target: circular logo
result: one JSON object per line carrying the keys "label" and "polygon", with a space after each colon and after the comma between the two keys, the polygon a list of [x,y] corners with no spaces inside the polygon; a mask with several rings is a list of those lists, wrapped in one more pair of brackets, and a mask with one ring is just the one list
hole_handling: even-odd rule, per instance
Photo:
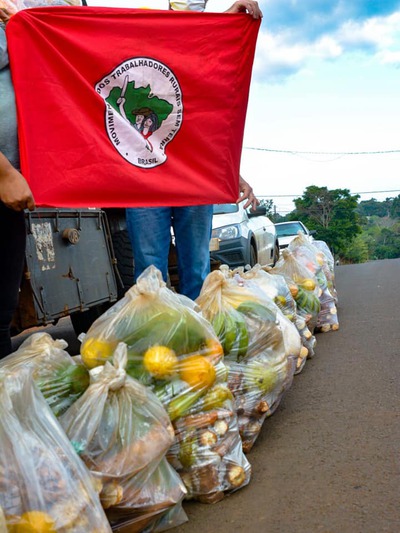
{"label": "circular logo", "polygon": [[95,88],[97,93],[105,100],[105,125],[110,141],[124,159],[137,167],[146,168],[153,168],[165,162],[167,158],[165,151],[168,144],[175,136],[182,124],[183,114],[182,94],[178,80],[167,65],[155,59],[143,57],[135,57],[123,62],[96,84]]}

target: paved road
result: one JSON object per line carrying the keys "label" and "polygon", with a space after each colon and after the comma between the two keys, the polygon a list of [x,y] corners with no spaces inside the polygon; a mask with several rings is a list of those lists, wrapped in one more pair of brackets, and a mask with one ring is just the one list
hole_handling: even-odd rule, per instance
{"label": "paved road", "polygon": [[[400,291],[400,259],[337,267],[336,274],[339,299],[340,331],[317,335],[316,358],[307,362],[302,373],[294,378],[294,382],[275,414],[265,421],[261,434],[248,457],[253,467],[253,478],[248,486],[213,506],[187,501],[184,506],[190,521],[174,529],[175,533],[400,533],[400,467],[399,462],[400,422],[400,326],[399,313]],[[64,336],[74,350],[77,345],[68,323],[64,322],[64,331],[55,327],[58,336]]]}

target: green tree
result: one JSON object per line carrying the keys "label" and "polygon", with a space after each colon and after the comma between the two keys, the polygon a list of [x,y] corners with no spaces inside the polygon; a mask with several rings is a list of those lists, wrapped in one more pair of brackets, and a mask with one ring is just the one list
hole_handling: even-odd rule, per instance
{"label": "green tree", "polygon": [[362,201],[359,203],[358,212],[362,215],[367,217],[374,216],[383,217],[388,216],[391,207],[392,201],[388,197],[384,202],[380,202],[375,199],[376,198],[372,198],[366,201]]}
{"label": "green tree", "polygon": [[390,208],[390,217],[393,218],[400,218],[400,195],[397,196],[397,197],[393,199],[392,204]]}
{"label": "green tree", "polygon": [[369,260],[369,253],[368,244],[361,234],[357,234],[352,240],[351,245],[342,251],[341,256],[342,260],[347,261],[353,263],[360,263],[365,262]]}
{"label": "green tree", "polygon": [[310,229],[316,230],[316,238],[325,241],[335,254],[341,255],[345,253],[357,235],[361,233],[360,216],[357,211],[359,195],[351,195],[349,189],[338,189],[330,190],[326,187],[318,187],[313,185],[307,187],[302,197],[294,200],[296,208],[290,215],[291,220],[301,219]]}
{"label": "green tree", "polygon": [[266,209],[266,216],[271,217],[269,218],[273,219],[275,209],[274,204],[272,199],[266,199],[264,198],[260,200],[260,206],[265,207]]}

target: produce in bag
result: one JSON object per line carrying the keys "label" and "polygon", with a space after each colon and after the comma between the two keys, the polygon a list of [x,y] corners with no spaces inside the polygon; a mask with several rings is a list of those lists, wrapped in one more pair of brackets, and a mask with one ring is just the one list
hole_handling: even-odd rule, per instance
{"label": "produce in bag", "polygon": [[309,270],[293,255],[289,248],[283,250],[281,256],[275,266],[268,271],[274,275],[278,274],[284,277],[288,285],[290,291],[296,303],[298,315],[302,318],[310,331],[313,335],[317,323],[317,319],[320,307],[319,295],[321,291],[318,285],[315,275]]}
{"label": "produce in bag", "polygon": [[337,306],[338,301],[338,297],[336,287],[334,266],[335,268],[335,261],[331,251],[328,246],[326,242],[319,240],[314,240],[312,243],[314,247],[318,249],[318,250],[322,255],[319,256],[322,263],[322,267],[326,276],[329,290],[333,297]]}
{"label": "produce in bag", "polygon": [[[161,516],[175,506],[180,506],[175,516],[185,516],[181,508],[181,502],[186,492],[179,477],[168,463],[160,465],[165,458],[166,453],[174,441],[174,431],[164,407],[151,390],[126,374],[127,354],[127,346],[120,342],[113,355],[113,363],[108,362],[103,366],[98,366],[90,371],[90,385],[86,391],[60,419],[60,423],[86,465],[101,481],[100,499],[113,527],[130,525],[132,531],[155,531]],[[154,476],[164,483],[153,491],[147,490],[148,482],[154,490],[154,483],[149,480]],[[170,523],[170,527],[175,527],[178,523]],[[162,476],[157,470],[162,469]],[[142,497],[145,490],[146,498]]]}
{"label": "produce in bag", "polygon": [[238,417],[239,429],[243,445],[243,449],[246,453],[250,451],[260,431],[265,418],[273,413],[279,405],[284,393],[291,385],[295,368],[295,358],[287,355],[282,330],[277,319],[278,310],[275,304],[254,284],[236,274],[232,277],[227,269],[221,269],[208,274],[197,302],[200,306],[205,316],[212,324],[224,348],[225,362],[229,369],[228,384],[235,399],[235,409]]}
{"label": "produce in bag", "polygon": [[17,373],[1,369],[0,374],[0,402],[3,410],[0,419],[0,503],[9,533],[33,532],[60,533],[110,533],[111,529],[100,503],[92,477],[74,450],[40,392],[34,384],[28,368]]}
{"label": "produce in bag", "polygon": [[31,334],[20,346],[17,350],[0,361],[0,367],[12,372],[18,372],[22,369],[28,367],[32,369],[32,378],[41,391],[54,414],[58,416],[68,409],[84,392],[89,384],[89,374],[87,368],[75,358],[71,357],[66,350],[68,343],[61,339],[55,340],[46,332]]}
{"label": "produce in bag", "polygon": [[289,243],[289,249],[299,262],[305,266],[309,270],[314,273],[319,289],[318,295],[320,302],[320,310],[317,317],[316,331],[320,331],[325,332],[339,329],[339,325],[335,300],[329,289],[327,279],[323,268],[324,263],[327,271],[327,266],[324,259],[324,255],[306,239],[304,235],[300,234]]}
{"label": "produce in bag", "polygon": [[[209,322],[201,316],[199,307],[191,300],[168,289],[156,267],[149,267],[120,301],[94,322],[84,338],[81,349],[82,360],[90,366],[96,362],[106,361],[119,340],[128,345],[128,357],[127,372],[142,383],[150,387],[163,404],[174,426],[176,441],[168,453],[168,458],[183,479],[188,491],[187,498],[194,498],[212,502],[222,498],[225,492],[235,490],[247,484],[250,478],[250,466],[243,453],[231,392],[227,385],[227,370],[223,361],[223,350]],[[228,473],[234,466],[239,474],[234,480]],[[207,434],[212,434],[212,438],[206,439]]]}
{"label": "produce in bag", "polygon": [[133,477],[130,483],[125,484],[124,490],[128,500],[135,498],[135,518],[133,518],[128,504],[125,510],[122,504],[107,509],[107,514],[115,532],[122,533],[151,532],[157,533],[177,526],[187,521],[187,517],[180,503],[186,492],[184,485],[180,477],[164,457],[157,467],[147,480],[143,487],[138,491]]}
{"label": "produce in bag", "polygon": [[[271,267],[265,266],[261,268],[261,272],[268,274],[268,277],[262,276],[258,274],[260,278],[261,286],[274,301],[283,314],[294,324],[300,336],[300,340],[302,345],[296,365],[296,374],[300,373],[304,366],[307,359],[314,357],[315,353],[316,341],[315,337],[309,329],[303,317],[298,314],[296,302],[290,290],[286,280],[282,275],[270,273]],[[255,265],[252,270],[258,268]],[[278,291],[276,296],[273,295]]]}
{"label": "produce in bag", "polygon": [[254,267],[248,270],[240,269],[236,269],[237,273],[244,279],[249,280],[256,284],[259,289],[274,301],[278,309],[277,315],[277,319],[282,330],[287,356],[292,356],[296,358],[296,374],[302,370],[309,355],[309,349],[306,345],[312,336],[305,324],[303,328],[297,328],[301,323],[297,314],[296,304],[287,284],[283,276],[272,275],[267,272],[259,265],[255,265]]}

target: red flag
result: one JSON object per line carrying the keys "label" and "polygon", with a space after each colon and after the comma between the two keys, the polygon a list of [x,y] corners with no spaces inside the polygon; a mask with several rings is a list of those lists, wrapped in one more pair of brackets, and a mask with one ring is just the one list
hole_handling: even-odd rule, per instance
{"label": "red flag", "polygon": [[7,27],[10,60],[16,95],[22,171],[32,188],[37,204],[64,207],[172,206],[232,202],[238,197],[238,178],[250,79],[259,22],[244,14],[222,14],[84,7],[53,7],[24,10],[13,16]]}

